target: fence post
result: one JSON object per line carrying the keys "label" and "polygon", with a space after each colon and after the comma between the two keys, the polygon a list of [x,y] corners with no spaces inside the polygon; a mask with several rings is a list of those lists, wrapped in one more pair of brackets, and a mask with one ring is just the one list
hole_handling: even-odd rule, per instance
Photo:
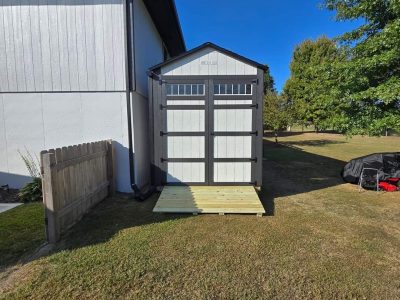
{"label": "fence post", "polygon": [[108,140],[106,145],[107,147],[107,179],[109,183],[108,192],[108,196],[113,196],[115,193],[115,178],[114,173],[114,149],[113,145],[112,140]]}
{"label": "fence post", "polygon": [[43,169],[43,176],[42,180],[43,184],[43,201],[45,206],[46,224],[46,230],[49,243],[55,244],[58,241],[60,233],[59,222],[57,215],[58,206],[57,199],[57,194],[55,180],[56,176],[56,171],[54,167],[55,163],[55,153],[45,153],[42,155]]}

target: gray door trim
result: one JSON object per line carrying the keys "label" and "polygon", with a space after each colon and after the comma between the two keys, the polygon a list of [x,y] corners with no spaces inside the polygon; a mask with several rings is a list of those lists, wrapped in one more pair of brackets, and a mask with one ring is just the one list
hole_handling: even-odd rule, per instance
{"label": "gray door trim", "polygon": [[[168,183],[168,185],[252,185],[262,186],[262,155],[263,125],[262,121],[263,97],[263,71],[259,70],[258,75],[238,76],[210,76],[206,75],[194,76],[161,76],[161,83],[152,79],[153,92],[154,100],[153,98],[154,142],[154,148],[155,182],[163,184],[167,184],[167,162],[205,162],[206,166],[204,183]],[[252,132],[214,132],[214,109],[236,109],[250,108],[253,110],[252,123]],[[173,109],[186,109],[190,110],[205,109],[205,132],[166,132],[166,111]],[[167,154],[167,136],[205,136],[205,159],[188,159],[182,158],[168,159]],[[214,158],[214,142],[213,140],[215,136],[247,136],[252,135],[252,155],[251,159],[233,158]],[[252,164],[251,175],[251,182],[240,183],[230,182],[214,182],[214,162],[244,162],[250,160]],[[189,84],[205,84],[205,96],[167,96],[166,93],[165,83]],[[251,83],[253,86],[253,95],[214,95],[214,82],[223,83]],[[204,100],[206,105],[166,105],[166,100]],[[252,105],[214,105],[214,100],[252,100]],[[161,158],[167,158],[168,161],[161,161]]]}

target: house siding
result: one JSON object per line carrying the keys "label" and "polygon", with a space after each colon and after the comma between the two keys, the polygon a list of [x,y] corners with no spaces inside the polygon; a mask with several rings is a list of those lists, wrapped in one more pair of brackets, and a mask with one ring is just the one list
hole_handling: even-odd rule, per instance
{"label": "house siding", "polygon": [[[18,151],[39,155],[40,150],[107,139],[113,139],[116,152],[116,189],[121,192],[131,192],[129,165],[129,145],[126,94],[125,11],[125,0],[0,0],[0,74],[0,185],[7,184],[14,188],[18,188],[31,180]],[[142,1],[134,0],[135,44],[136,78],[137,85],[131,96],[132,106],[135,173],[138,186],[142,187],[150,183],[150,166],[148,132],[147,68],[163,60],[163,43]]]}
{"label": "house siding", "polygon": [[122,91],[126,89],[125,81],[124,10],[123,0],[36,0],[0,0],[0,70],[0,92],[85,91]]}
{"label": "house siding", "polygon": [[134,32],[135,54],[135,73],[139,76],[136,76],[136,91],[140,94],[146,97],[148,96],[148,80],[146,75],[150,67],[162,62],[163,60],[163,42],[148,13],[142,0],[134,0]]}
{"label": "house siding", "polygon": [[128,153],[128,136],[126,112],[126,93],[18,93],[16,94],[0,94],[0,178],[0,184],[8,184],[12,187],[17,188],[30,181],[26,168],[18,152],[25,154],[27,150],[33,155],[38,155],[41,150],[107,139],[113,139],[116,153],[116,166],[117,190],[124,192],[130,192]]}

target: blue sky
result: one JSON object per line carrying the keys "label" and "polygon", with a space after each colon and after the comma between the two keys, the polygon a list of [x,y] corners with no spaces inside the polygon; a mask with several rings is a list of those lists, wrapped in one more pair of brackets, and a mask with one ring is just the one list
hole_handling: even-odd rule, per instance
{"label": "blue sky", "polygon": [[189,0],[175,0],[188,50],[208,41],[212,42],[252,59],[269,65],[279,92],[290,75],[289,65],[294,46],[306,39],[314,39],[322,35],[333,37],[337,36],[356,27],[359,22],[335,22],[334,13],[320,8],[319,5],[323,0],[254,0],[250,1],[228,0],[203,0],[199,1]]}

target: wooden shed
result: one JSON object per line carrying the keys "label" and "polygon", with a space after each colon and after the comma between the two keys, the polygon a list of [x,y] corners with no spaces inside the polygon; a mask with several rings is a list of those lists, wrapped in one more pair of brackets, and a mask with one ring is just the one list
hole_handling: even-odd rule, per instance
{"label": "wooden shed", "polygon": [[211,43],[206,43],[196,48],[156,66],[151,69],[149,82],[150,124],[152,135],[152,177],[155,186],[175,185],[194,186],[200,185],[209,186],[262,186],[263,90],[263,85],[265,66]]}

